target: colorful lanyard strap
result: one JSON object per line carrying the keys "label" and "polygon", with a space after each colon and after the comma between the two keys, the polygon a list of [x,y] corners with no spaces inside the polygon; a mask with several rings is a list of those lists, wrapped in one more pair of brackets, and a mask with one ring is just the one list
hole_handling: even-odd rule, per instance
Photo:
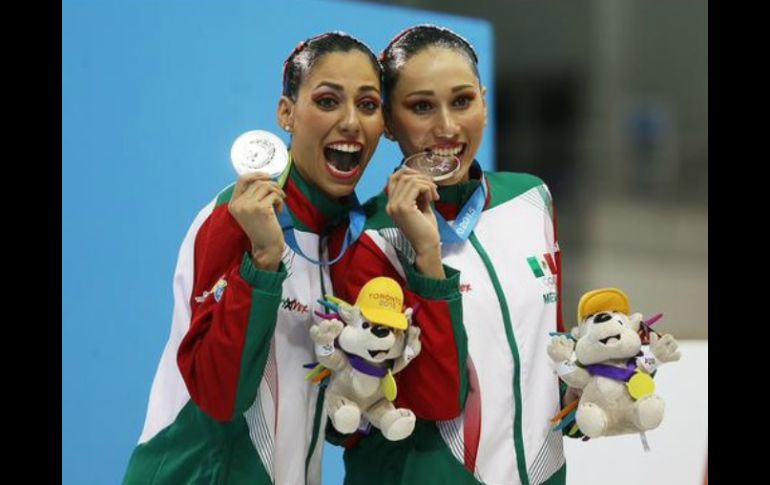
{"label": "colorful lanyard strap", "polygon": [[[354,192],[351,194],[352,206],[349,212],[349,222],[342,248],[337,256],[331,261],[316,260],[306,255],[302,250],[297,241],[294,231],[293,219],[288,204],[284,204],[284,210],[277,215],[283,233],[286,244],[290,246],[293,251],[308,261],[315,265],[329,266],[338,261],[344,254],[349,246],[353,244],[360,236],[363,230],[366,219],[364,211],[357,198]],[[289,163],[284,171],[280,176],[277,182],[282,189],[285,184],[292,164],[292,158],[290,157]]]}
{"label": "colorful lanyard strap", "polygon": [[[487,187],[485,178],[482,170],[481,182],[469,199],[463,206],[454,221],[448,222],[438,211],[434,209],[439,228],[440,237],[441,243],[461,243],[467,240],[479,221],[487,196]],[[473,164],[480,169],[478,162],[474,161]]]}

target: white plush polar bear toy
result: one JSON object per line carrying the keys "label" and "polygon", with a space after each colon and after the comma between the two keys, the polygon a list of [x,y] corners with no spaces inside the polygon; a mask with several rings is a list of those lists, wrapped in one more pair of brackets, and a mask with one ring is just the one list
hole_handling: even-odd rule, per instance
{"label": "white plush polar bear toy", "polygon": [[615,288],[604,288],[585,293],[578,304],[578,326],[570,331],[576,342],[564,335],[553,338],[548,348],[548,354],[557,365],[557,374],[570,386],[582,390],[575,418],[581,432],[591,438],[652,430],[661,423],[664,413],[664,400],[654,393],[654,382],[651,376],[660,364],[680,359],[677,341],[670,334],[659,338],[653,331],[650,335],[649,355],[641,352],[642,343],[638,332],[643,316],[638,313],[630,314],[630,303],[625,293]]}
{"label": "white plush polar bear toy", "polygon": [[327,388],[325,407],[335,429],[345,434],[358,430],[363,414],[373,426],[380,429],[385,438],[392,441],[404,439],[412,433],[416,420],[413,412],[405,408],[396,408],[392,403],[396,395],[396,386],[393,374],[403,370],[411,360],[421,352],[420,328],[411,325],[412,308],[404,308],[402,288],[395,280],[385,277],[377,277],[366,283],[361,289],[354,306],[334,298],[340,319],[324,319],[310,328],[310,335],[316,346],[316,354],[321,365],[332,371],[330,382]]}

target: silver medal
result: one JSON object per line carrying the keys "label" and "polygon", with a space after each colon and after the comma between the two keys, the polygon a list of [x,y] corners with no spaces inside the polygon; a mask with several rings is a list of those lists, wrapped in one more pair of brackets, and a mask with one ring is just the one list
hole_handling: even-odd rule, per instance
{"label": "silver medal", "polygon": [[262,130],[253,130],[244,133],[237,138],[232,145],[230,154],[233,167],[238,175],[256,172],[260,172],[268,174],[276,179],[283,171],[288,163],[288,150],[283,141],[273,133]]}
{"label": "silver medal", "polygon": [[404,165],[427,175],[435,182],[439,182],[447,179],[451,177],[459,170],[461,163],[459,158],[455,156],[448,156],[438,155],[429,151],[417,153],[405,159]]}

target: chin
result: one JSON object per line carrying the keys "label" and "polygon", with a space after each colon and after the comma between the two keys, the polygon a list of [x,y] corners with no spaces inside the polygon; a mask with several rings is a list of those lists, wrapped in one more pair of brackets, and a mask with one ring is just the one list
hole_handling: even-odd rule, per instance
{"label": "chin", "polygon": [[344,184],[332,182],[325,184],[324,191],[330,196],[334,198],[338,198],[347,196],[353,193],[358,180],[351,184]]}
{"label": "chin", "polygon": [[449,186],[457,184],[461,182],[462,181],[462,177],[465,172],[466,171],[460,170],[454,177],[435,183],[439,186]]}

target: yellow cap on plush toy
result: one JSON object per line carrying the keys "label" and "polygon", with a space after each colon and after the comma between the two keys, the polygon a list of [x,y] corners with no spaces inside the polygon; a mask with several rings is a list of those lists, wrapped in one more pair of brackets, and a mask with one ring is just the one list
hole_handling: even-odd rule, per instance
{"label": "yellow cap on plush toy", "polygon": [[626,314],[630,314],[630,304],[627,295],[622,291],[616,288],[602,288],[588,292],[581,297],[578,306],[578,321],[582,321],[587,316],[603,311],[614,311],[621,312]]}
{"label": "yellow cap on plush toy", "polygon": [[369,322],[405,331],[408,325],[406,317],[402,311],[404,303],[403,291],[396,281],[387,277],[377,277],[364,284],[359,293],[355,305],[360,308],[362,314]]}

